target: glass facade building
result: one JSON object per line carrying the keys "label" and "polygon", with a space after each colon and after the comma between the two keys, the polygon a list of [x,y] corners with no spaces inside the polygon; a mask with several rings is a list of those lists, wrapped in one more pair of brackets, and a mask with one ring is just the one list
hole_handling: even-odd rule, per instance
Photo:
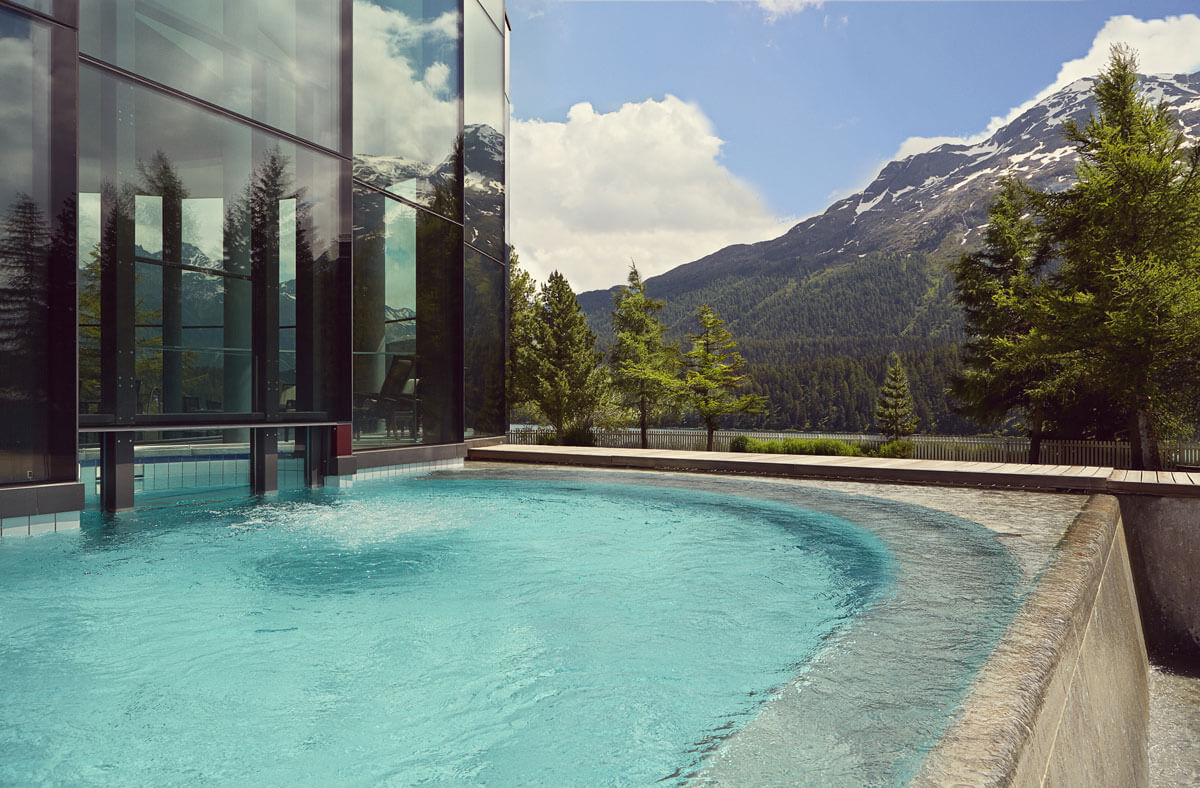
{"label": "glass facade building", "polygon": [[0,52],[6,77],[0,85],[0,360],[0,537],[10,519],[80,509],[88,499],[112,511],[130,507],[164,459],[234,462],[234,484],[269,492],[288,479],[306,485],[350,477],[359,469],[462,456],[464,441],[504,431],[504,338],[508,252],[506,244],[507,22],[499,0],[0,0]]}

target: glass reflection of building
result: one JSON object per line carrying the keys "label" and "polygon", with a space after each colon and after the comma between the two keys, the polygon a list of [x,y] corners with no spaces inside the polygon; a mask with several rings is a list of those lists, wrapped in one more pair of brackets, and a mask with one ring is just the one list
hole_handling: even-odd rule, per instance
{"label": "glass reflection of building", "polygon": [[[242,486],[257,491],[350,478],[357,470],[462,457],[466,440],[502,433],[507,246],[505,236],[506,34],[501,0],[0,0],[0,211],[0,534],[72,517],[87,501],[117,511],[158,487]],[[181,478],[159,485],[160,465]]]}

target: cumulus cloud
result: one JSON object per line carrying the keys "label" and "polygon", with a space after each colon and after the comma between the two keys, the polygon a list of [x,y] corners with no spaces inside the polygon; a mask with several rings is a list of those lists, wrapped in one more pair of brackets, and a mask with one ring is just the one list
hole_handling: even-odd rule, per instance
{"label": "cumulus cloud", "polygon": [[[808,7],[819,7],[823,6],[823,0],[755,0],[756,4],[765,12],[768,21],[774,21],[784,16],[799,12]],[[828,23],[828,17],[825,22]]]}
{"label": "cumulus cloud", "polygon": [[576,291],[609,287],[623,281],[632,258],[644,276],[652,276],[731,244],[759,241],[782,233],[791,224],[772,215],[758,192],[723,166],[719,159],[722,143],[700,107],[669,95],[663,99],[629,103],[610,113],[599,113],[587,102],[571,107],[566,122],[513,120],[510,130],[510,206],[512,241],[528,270],[542,282],[552,270],[562,271]]}
{"label": "cumulus cloud", "polygon": [[1143,21],[1130,15],[1112,16],[1095,37],[1087,54],[1062,65],[1054,82],[1023,103],[1002,116],[993,117],[985,129],[978,133],[962,137],[910,137],[902,143],[894,158],[902,158],[930,150],[942,144],[974,144],[982,141],[1045,98],[1079,79],[1097,75],[1107,63],[1111,46],[1120,42],[1131,46],[1139,53],[1139,71],[1150,74],[1169,74],[1192,73],[1200,69],[1200,49],[1195,45],[1200,38],[1200,18],[1193,13]]}
{"label": "cumulus cloud", "polygon": [[431,20],[413,19],[396,10],[357,0],[354,4],[354,81],[356,94],[367,99],[354,102],[354,152],[361,154],[382,154],[397,155],[420,162],[436,164],[450,154],[456,137],[459,109],[456,68],[458,53],[455,43],[459,21],[457,12],[447,12]]}

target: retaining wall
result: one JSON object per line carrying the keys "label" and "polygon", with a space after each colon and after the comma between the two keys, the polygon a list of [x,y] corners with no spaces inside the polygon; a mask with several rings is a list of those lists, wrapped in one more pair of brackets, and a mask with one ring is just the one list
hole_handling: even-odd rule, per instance
{"label": "retaining wall", "polygon": [[980,675],[967,700],[962,715],[925,762],[914,786],[1030,787],[1109,786],[1136,788],[1149,784],[1148,738],[1149,714],[1148,665],[1119,505],[1114,496],[1096,495],[1070,527],[1053,562]]}

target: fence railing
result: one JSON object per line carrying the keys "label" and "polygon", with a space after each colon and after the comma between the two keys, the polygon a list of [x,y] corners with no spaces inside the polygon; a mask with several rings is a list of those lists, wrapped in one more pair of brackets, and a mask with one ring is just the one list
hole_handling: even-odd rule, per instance
{"label": "fence railing", "polygon": [[[928,436],[917,435],[906,438],[914,444],[914,458],[937,460],[1024,463],[1028,461],[1030,439],[1023,437],[972,436]],[[1042,440],[1039,465],[1094,466],[1128,468],[1131,463],[1130,445],[1126,442]],[[732,438],[742,435],[761,440],[779,440],[787,438],[818,439],[833,439],[859,445],[865,450],[874,449],[887,442],[887,437],[875,434],[816,432],[794,432],[723,430],[714,433],[714,451],[728,451]],[[704,450],[706,434],[702,429],[653,428],[648,433],[649,448],[668,450]],[[1179,465],[1200,466],[1200,443],[1163,442],[1160,447],[1165,468],[1172,469]],[[640,446],[640,433],[638,429],[594,430],[595,445],[607,448],[636,448]],[[522,427],[508,431],[508,441],[513,444],[530,445],[553,440],[553,429],[541,427]]]}

